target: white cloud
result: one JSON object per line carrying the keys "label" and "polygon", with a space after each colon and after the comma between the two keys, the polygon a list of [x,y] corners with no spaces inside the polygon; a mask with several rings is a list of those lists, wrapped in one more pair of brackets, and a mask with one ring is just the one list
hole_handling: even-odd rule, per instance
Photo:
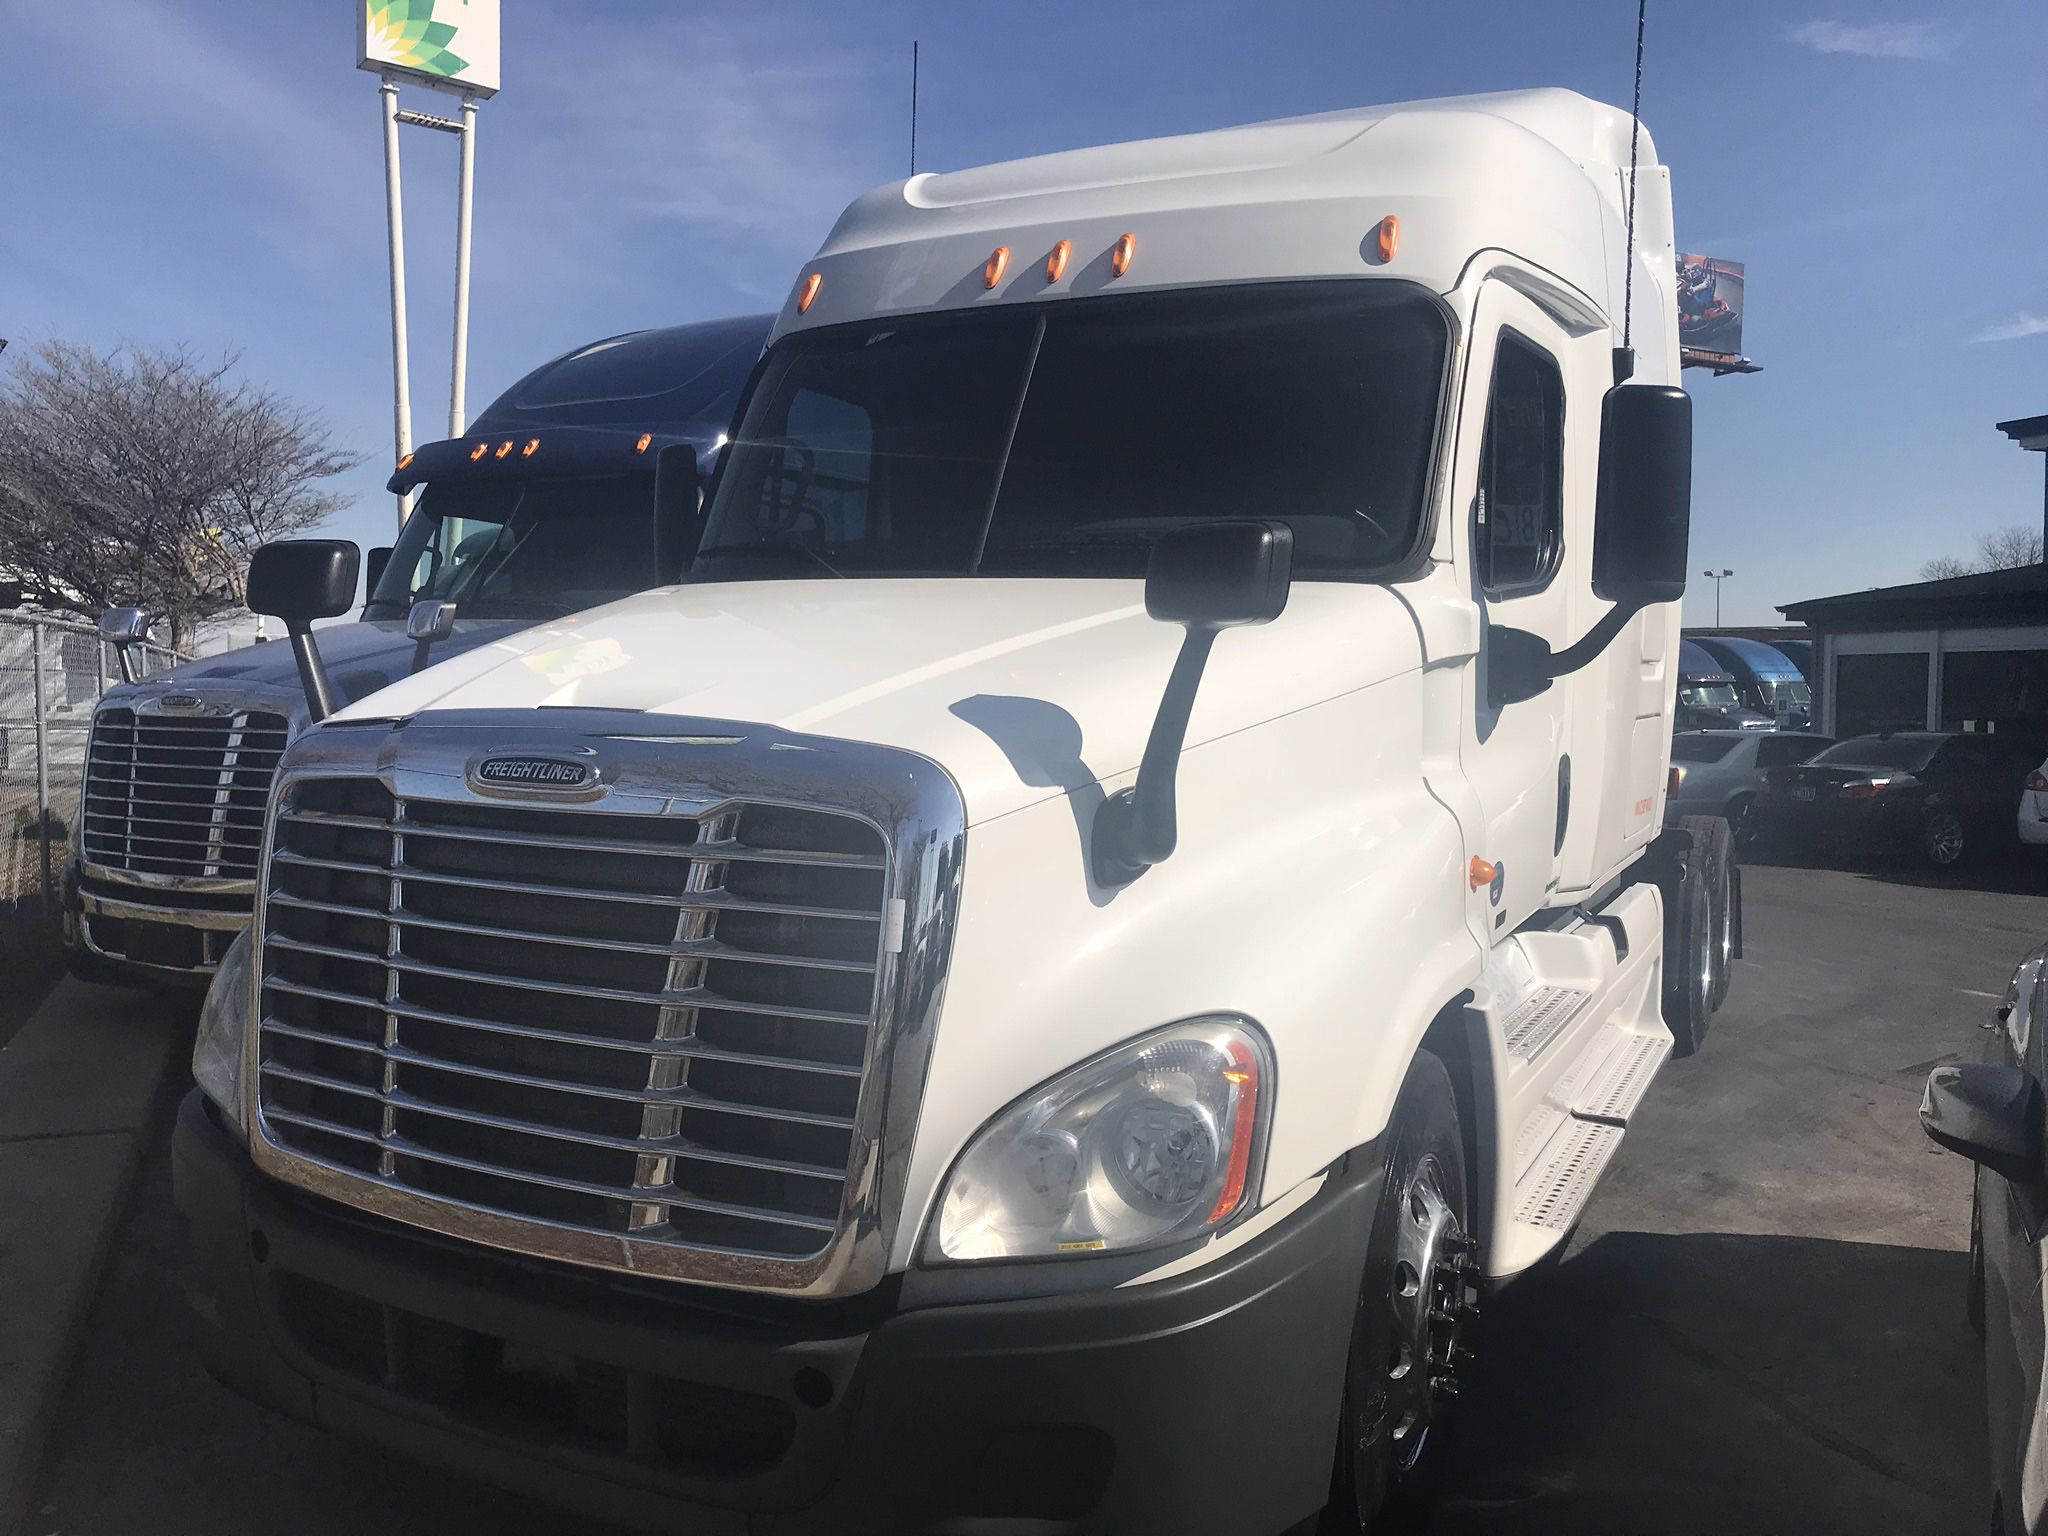
{"label": "white cloud", "polygon": [[1973,343],[1986,343],[2016,340],[2048,333],[2048,316],[2021,310],[2011,321],[1993,325],[1980,330],[1970,338]]}
{"label": "white cloud", "polygon": [[1788,41],[1824,54],[1847,54],[1865,57],[1922,60],[1944,60],[1952,55],[1960,39],[1954,28],[1940,22],[1885,22],[1855,23],[1832,20],[1814,20],[1786,29]]}

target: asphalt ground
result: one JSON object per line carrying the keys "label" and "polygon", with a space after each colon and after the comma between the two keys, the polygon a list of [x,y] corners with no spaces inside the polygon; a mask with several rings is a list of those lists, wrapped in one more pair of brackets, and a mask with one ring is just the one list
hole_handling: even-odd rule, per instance
{"label": "asphalt ground", "polygon": [[[1924,1140],[1914,1111],[1929,1066],[1978,1054],[1985,1022],[2017,958],[2048,932],[2048,881],[2023,870],[1931,884],[1911,875],[1767,866],[1747,870],[1747,955],[1701,1056],[1667,1066],[1564,1256],[1487,1304],[1463,1415],[1442,1440],[1444,1488],[1434,1529],[1458,1536],[1647,1536],[1982,1532],[1988,1507],[1980,1349],[1963,1320],[1969,1170]],[[171,1206],[166,1122],[161,1122],[94,1310],[25,1532],[30,1536],[434,1536],[470,1531],[593,1535],[589,1524],[335,1440],[247,1404],[207,1378],[184,1339],[178,1226]]]}

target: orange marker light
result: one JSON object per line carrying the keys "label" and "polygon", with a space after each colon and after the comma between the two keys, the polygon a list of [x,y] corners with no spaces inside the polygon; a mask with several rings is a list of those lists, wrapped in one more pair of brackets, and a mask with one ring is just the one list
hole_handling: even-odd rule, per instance
{"label": "orange marker light", "polygon": [[1211,1225],[1221,1222],[1234,1212],[1245,1196],[1257,1122],[1258,1084],[1257,1059],[1249,1048],[1239,1041],[1231,1041],[1224,1047],[1233,1065],[1222,1074],[1236,1089],[1230,1128],[1230,1146],[1223,1187],[1207,1219]]}
{"label": "orange marker light", "polygon": [[414,460],[415,454],[407,451],[397,462],[396,471],[402,471],[409,467]]}
{"label": "orange marker light", "polygon": [[805,314],[814,302],[822,286],[822,273],[812,272],[802,279],[797,296],[796,307],[798,315]]}
{"label": "orange marker light", "polygon": [[1048,256],[1046,264],[1046,283],[1057,283],[1064,274],[1070,260],[1072,249],[1072,241],[1063,239],[1055,243]]}
{"label": "orange marker light", "polygon": [[1002,277],[1007,268],[1011,253],[1009,247],[998,245],[991,254],[985,264],[983,276],[985,289],[994,289]]}
{"label": "orange marker light", "polygon": [[536,453],[540,445],[540,440],[536,438],[528,441],[521,450],[521,456],[530,458]]}
{"label": "orange marker light", "polygon": [[1499,873],[1497,865],[1481,857],[1475,856],[1470,859],[1468,870],[1468,881],[1471,890],[1475,891],[1491,886]]}
{"label": "orange marker light", "polygon": [[647,451],[653,441],[651,433],[643,432],[636,441],[634,451],[639,454]]}
{"label": "orange marker light", "polygon": [[1134,258],[1136,241],[1134,234],[1127,232],[1119,237],[1112,248],[1110,255],[1110,264],[1113,277],[1120,277],[1127,272]]}
{"label": "orange marker light", "polygon": [[1384,264],[1393,261],[1398,248],[1400,237],[1400,225],[1397,216],[1389,215],[1381,220],[1377,228],[1376,244],[1379,261]]}
{"label": "orange marker light", "polygon": [[480,460],[489,452],[490,445],[486,442],[479,442],[469,454],[469,459],[473,462]]}
{"label": "orange marker light", "polygon": [[513,440],[506,440],[497,450],[494,457],[501,460],[510,455],[515,445]]}

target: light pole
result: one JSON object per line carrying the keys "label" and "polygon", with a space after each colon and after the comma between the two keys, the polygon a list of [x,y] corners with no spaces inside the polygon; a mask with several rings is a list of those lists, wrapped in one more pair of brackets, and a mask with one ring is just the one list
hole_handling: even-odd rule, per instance
{"label": "light pole", "polygon": [[1717,571],[1711,569],[1702,573],[1715,582],[1715,628],[1721,627],[1721,584],[1723,580],[1735,574],[1732,569],[1724,568]]}

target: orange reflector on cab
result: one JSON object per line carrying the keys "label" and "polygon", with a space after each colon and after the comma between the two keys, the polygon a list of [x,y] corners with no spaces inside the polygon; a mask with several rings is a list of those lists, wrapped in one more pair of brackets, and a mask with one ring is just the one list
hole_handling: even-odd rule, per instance
{"label": "orange reflector on cab", "polygon": [[653,441],[651,433],[643,432],[636,441],[634,451],[639,454],[647,451]]}
{"label": "orange reflector on cab", "polygon": [[1398,248],[1400,236],[1400,225],[1397,216],[1389,215],[1381,220],[1377,228],[1376,243],[1378,258],[1382,264],[1393,261]]}
{"label": "orange reflector on cab", "polygon": [[1474,891],[1491,886],[1499,873],[1497,865],[1481,857],[1475,856],[1470,859],[1468,867],[1468,881],[1470,888]]}
{"label": "orange reflector on cab", "polygon": [[1136,240],[1134,234],[1127,232],[1120,236],[1112,248],[1110,255],[1111,272],[1114,277],[1120,277],[1128,271],[1134,257]]}
{"label": "orange reflector on cab", "polygon": [[402,471],[409,467],[414,460],[415,454],[407,451],[397,462],[396,471]]}
{"label": "orange reflector on cab", "polygon": [[983,276],[985,289],[993,289],[998,284],[1007,268],[1011,253],[1009,247],[998,245],[991,254],[985,264]]}
{"label": "orange reflector on cab", "polygon": [[495,458],[502,460],[512,452],[515,445],[513,440],[505,440],[496,452]]}
{"label": "orange reflector on cab", "polygon": [[1056,242],[1048,256],[1046,264],[1046,283],[1056,283],[1063,275],[1071,258],[1072,244],[1070,240],[1063,239]]}
{"label": "orange reflector on cab", "polygon": [[536,453],[540,445],[540,440],[536,438],[528,441],[521,450],[521,457],[531,457]]}
{"label": "orange reflector on cab", "polygon": [[468,456],[473,463],[483,458],[490,450],[490,445],[486,442],[479,442]]}
{"label": "orange reflector on cab", "polygon": [[796,308],[799,315],[805,314],[815,301],[822,285],[822,272],[812,272],[803,278],[800,285],[796,302]]}

